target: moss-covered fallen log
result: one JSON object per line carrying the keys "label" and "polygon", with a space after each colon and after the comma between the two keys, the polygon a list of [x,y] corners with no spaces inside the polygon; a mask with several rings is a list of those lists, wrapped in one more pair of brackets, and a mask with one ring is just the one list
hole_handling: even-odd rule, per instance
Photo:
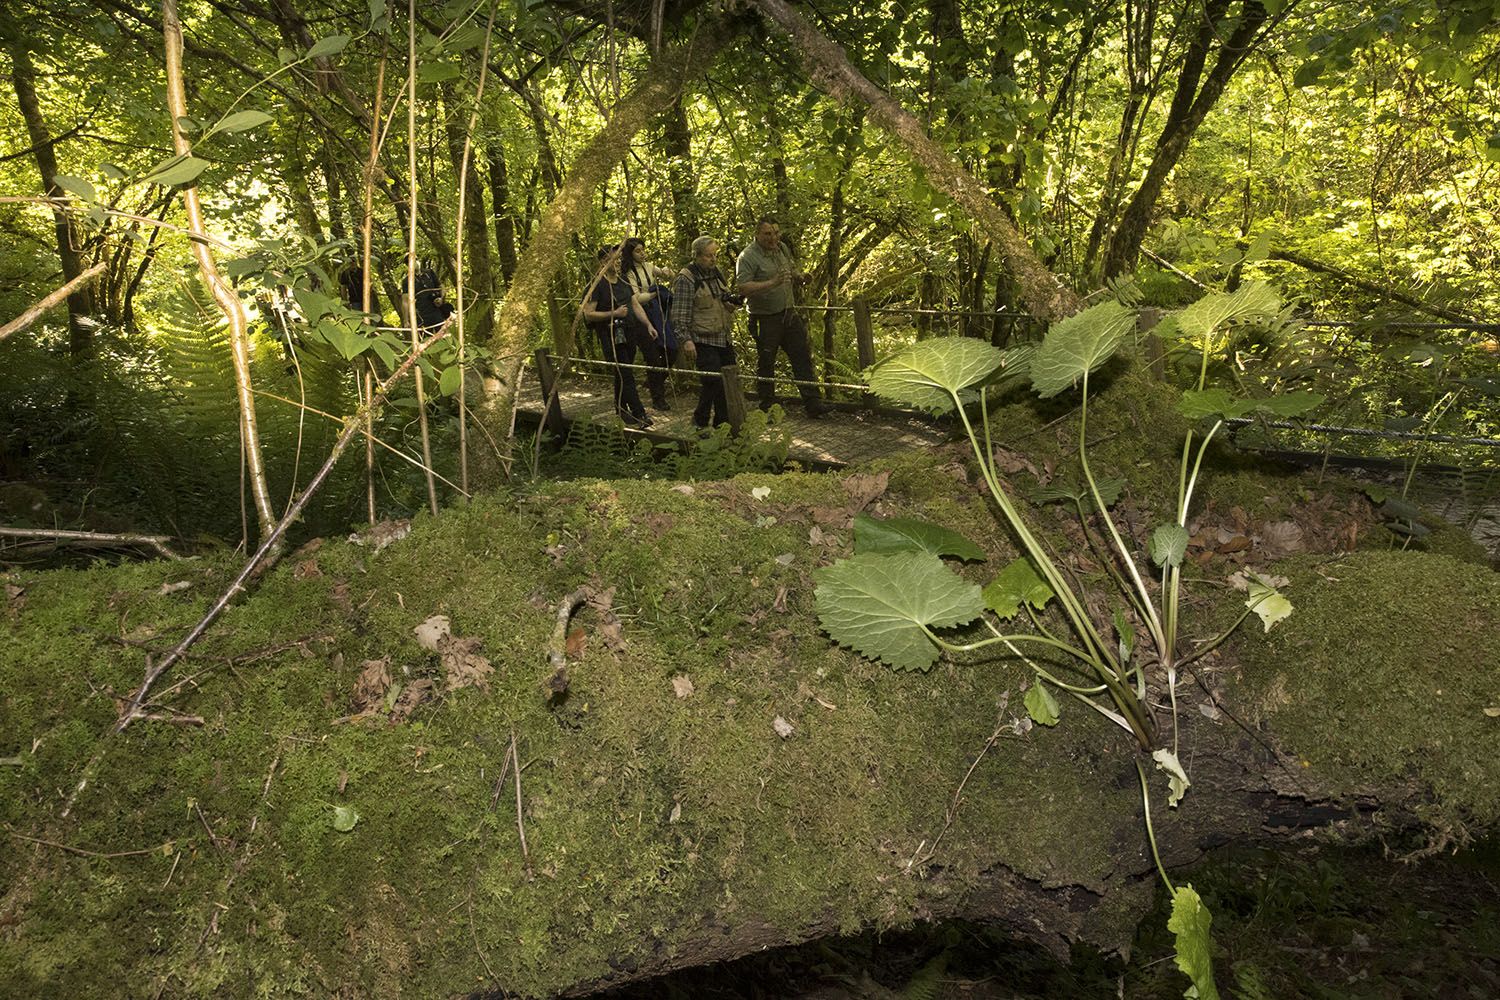
{"label": "moss-covered fallen log", "polygon": [[[749,476],[715,484],[579,481],[491,499],[416,524],[386,548],[333,540],[290,557],[157,690],[156,712],[201,716],[202,728],[142,722],[115,740],[67,824],[55,819],[61,801],[140,674],[142,656],[169,648],[237,568],[226,559],[7,576],[0,672],[0,817],[11,842],[0,861],[0,987],[7,996],[134,995],[442,996],[489,990],[536,997],[574,992],[817,935],[957,915],[992,920],[1059,950],[1077,941],[1122,948],[1155,891],[1129,737],[1078,710],[1050,731],[1019,724],[1025,670],[1001,660],[944,664],[929,673],[896,673],[834,648],[815,626],[810,571],[848,546],[855,511],[910,515],[964,528],[999,566],[1012,550],[958,463],[941,454],[905,461],[889,474]],[[1183,750],[1195,784],[1178,811],[1153,803],[1165,861],[1174,868],[1225,842],[1409,832],[1438,843],[1495,828],[1500,809],[1492,651],[1500,589],[1493,571],[1446,557],[1371,550],[1342,555],[1333,541],[1279,566],[1298,611],[1268,636],[1247,634],[1182,691]],[[560,601],[586,583],[598,591],[571,619],[567,697],[549,699],[547,650]],[[1217,589],[1197,610],[1202,635],[1242,597]],[[1222,479],[1221,507],[1271,486],[1243,473]],[[508,750],[516,735],[521,811]],[[955,812],[953,791],[973,767]],[[1029,441],[1042,463],[1045,433]]]}

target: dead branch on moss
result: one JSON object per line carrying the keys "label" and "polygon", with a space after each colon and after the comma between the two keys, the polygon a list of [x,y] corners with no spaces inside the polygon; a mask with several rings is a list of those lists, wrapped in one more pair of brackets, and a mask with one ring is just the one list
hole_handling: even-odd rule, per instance
{"label": "dead branch on moss", "polygon": [[551,701],[565,694],[569,685],[567,667],[566,644],[567,632],[571,617],[582,604],[593,599],[597,590],[591,585],[583,585],[568,595],[560,602],[556,615],[556,621],[547,652],[547,662],[554,669],[544,685],[547,700]]}
{"label": "dead branch on moss", "polygon": [[158,854],[170,847],[173,842],[169,841],[153,848],[116,852],[97,852],[50,840],[25,835],[6,827],[6,833],[16,839],[56,849],[79,856],[103,859],[113,859]]}
{"label": "dead branch on moss", "polygon": [[524,827],[521,781],[521,767],[518,757],[516,734],[512,728],[509,752],[510,762],[515,784],[516,810],[516,818],[519,838],[527,880],[534,879]]}
{"label": "dead branch on moss", "polygon": [[166,558],[180,560],[185,558],[168,547],[167,542],[171,540],[165,536],[131,534],[127,533],[107,533],[54,529],[40,529],[0,527],[0,538],[12,538],[25,541],[43,541],[87,547],[140,546],[152,548]]}
{"label": "dead branch on moss", "polygon": [[70,281],[41,299],[14,319],[0,327],[0,343],[16,332],[26,329],[50,309],[62,302],[70,295],[106,270],[107,262],[101,262],[86,270]]}

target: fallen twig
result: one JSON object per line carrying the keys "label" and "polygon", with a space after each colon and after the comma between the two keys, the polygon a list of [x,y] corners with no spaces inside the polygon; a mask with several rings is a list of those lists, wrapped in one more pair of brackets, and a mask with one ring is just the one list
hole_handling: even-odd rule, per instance
{"label": "fallen twig", "polygon": [[76,855],[104,859],[111,859],[147,855],[160,853],[173,842],[169,841],[154,848],[117,852],[98,852],[80,848],[54,841],[29,836],[15,831],[7,827],[6,832],[11,837],[32,843],[57,849]]}
{"label": "fallen twig", "polygon": [[560,602],[556,614],[556,623],[548,646],[547,660],[553,671],[544,686],[549,700],[561,696],[568,688],[566,645],[567,632],[571,617],[578,607],[596,596],[596,588],[586,584],[573,591]]}
{"label": "fallen twig", "polygon": [[102,262],[89,268],[70,281],[41,299],[14,319],[0,327],[0,342],[17,332],[27,328],[50,309],[66,299],[72,293],[105,270],[108,262]]}
{"label": "fallen twig", "polygon": [[71,530],[0,527],[0,537],[34,541],[51,541],[86,546],[134,545],[151,547],[165,557],[181,561],[184,557],[173,551],[166,544],[169,539],[164,536],[76,531]]}
{"label": "fallen twig", "polygon": [[962,802],[962,793],[968,781],[984,757],[1002,735],[1006,727],[999,727],[992,733],[957,787],[946,810],[944,825],[925,855],[921,855],[921,845],[906,866],[908,872],[920,864],[925,864],[934,856],[941,841],[955,821]]}
{"label": "fallen twig", "polygon": [[516,817],[521,850],[527,878],[529,880],[534,879],[524,827],[521,782],[521,767],[518,760],[516,736],[512,728],[509,754],[515,783],[516,805]]}

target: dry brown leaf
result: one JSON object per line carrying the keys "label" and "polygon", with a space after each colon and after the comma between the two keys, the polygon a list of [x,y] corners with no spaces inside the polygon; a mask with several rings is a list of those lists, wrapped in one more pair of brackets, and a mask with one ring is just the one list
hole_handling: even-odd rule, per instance
{"label": "dry brown leaf", "polygon": [[644,523],[655,539],[659,539],[672,529],[676,523],[676,518],[669,513],[661,512],[656,512],[647,515]]}
{"label": "dry brown leaf", "polygon": [[1229,554],[1248,550],[1251,546],[1251,539],[1244,535],[1234,535],[1218,545],[1216,551],[1220,554]]}
{"label": "dry brown leaf", "polygon": [[400,691],[390,714],[390,720],[394,723],[406,722],[418,707],[425,702],[431,700],[434,695],[435,682],[429,678],[423,678],[405,685]]}
{"label": "dry brown leaf", "polygon": [[492,664],[478,652],[482,647],[482,640],[473,637],[465,638],[448,637],[442,641],[440,651],[447,680],[446,690],[450,692],[467,687],[474,686],[487,690],[489,677],[494,671]]}
{"label": "dry brown leaf", "polygon": [[352,701],[357,712],[370,712],[382,705],[391,682],[388,657],[377,660],[367,660],[362,663],[361,673],[355,684]]}
{"label": "dry brown leaf", "polygon": [[994,459],[997,467],[1008,474],[1013,474],[1023,471],[1028,472],[1045,485],[1046,481],[1043,477],[1043,473],[1023,454],[1001,447],[995,447],[994,452]]}
{"label": "dry brown leaf", "polygon": [[322,573],[316,558],[309,558],[295,564],[293,573],[294,579],[309,579],[321,577]]}
{"label": "dry brown leaf", "polygon": [[787,613],[787,600],[788,592],[785,586],[778,587],[778,589],[771,608],[778,613]]}
{"label": "dry brown leaf", "polygon": [[337,608],[346,614],[352,611],[352,602],[350,598],[349,586],[347,582],[341,580],[334,584],[330,592],[330,598]]}
{"label": "dry brown leaf", "polygon": [[672,679],[672,684],[675,695],[679,699],[686,699],[694,693],[694,686],[690,678],[686,675],[678,675]]}
{"label": "dry brown leaf", "polygon": [[8,600],[15,600],[21,597],[25,591],[25,587],[10,583],[6,583],[5,589]]}
{"label": "dry brown leaf", "polygon": [[174,593],[190,588],[193,583],[189,580],[184,580],[173,582],[164,582],[160,587],[158,593],[162,595],[166,595]]}
{"label": "dry brown leaf", "polygon": [[320,537],[312,539],[301,546],[292,553],[292,558],[296,559],[308,557],[320,550],[324,543],[324,539]]}
{"label": "dry brown leaf", "polygon": [[349,542],[370,547],[373,552],[379,552],[392,543],[405,537],[410,533],[411,523],[409,519],[380,521],[365,532],[349,535]]}
{"label": "dry brown leaf", "polygon": [[583,628],[577,626],[566,636],[565,653],[569,659],[579,659],[583,654],[586,647],[586,634]]}
{"label": "dry brown leaf", "polygon": [[815,525],[809,529],[808,540],[810,545],[819,545],[830,544],[828,534],[827,536],[819,526]]}
{"label": "dry brown leaf", "polygon": [[776,733],[783,739],[788,738],[794,733],[794,726],[782,717],[778,715],[772,719],[772,726]]}
{"label": "dry brown leaf", "polygon": [[875,474],[859,473],[846,477],[841,481],[844,488],[850,497],[848,508],[851,514],[859,512],[886,492],[891,472],[887,470]]}
{"label": "dry brown leaf", "polygon": [[853,518],[848,510],[842,508],[816,507],[810,511],[813,520],[816,524],[836,528],[846,527]]}
{"label": "dry brown leaf", "polygon": [[678,484],[669,488],[674,492],[678,492],[684,495],[690,496],[694,494],[695,490],[692,485],[684,484]]}
{"label": "dry brown leaf", "polygon": [[442,640],[452,635],[450,621],[446,615],[433,615],[412,629],[417,641],[422,647],[432,651],[439,651]]}
{"label": "dry brown leaf", "polygon": [[1302,551],[1305,547],[1303,540],[1303,528],[1293,521],[1285,520],[1265,524],[1260,530],[1260,548],[1265,557],[1274,559]]}

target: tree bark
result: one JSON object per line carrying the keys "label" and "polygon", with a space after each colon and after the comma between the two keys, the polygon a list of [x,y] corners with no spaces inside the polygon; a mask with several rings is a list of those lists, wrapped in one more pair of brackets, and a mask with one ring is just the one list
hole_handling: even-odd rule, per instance
{"label": "tree bark", "polygon": [[871,118],[903,143],[926,172],[930,182],[964,208],[994,243],[1004,268],[1013,275],[1026,307],[1040,318],[1049,320],[1070,315],[1081,306],[1080,298],[1038,259],[1027,242],[1001,209],[988,197],[983,187],[952,155],[928,137],[921,122],[865,77],[850,62],[843,50],[782,0],[746,0],[790,36],[801,55],[815,85],[841,102],[867,105]]}
{"label": "tree bark", "polygon": [[[199,238],[191,241],[191,250],[202,278],[227,320],[240,412],[240,429],[250,485],[262,540],[269,538],[277,522],[270,500],[265,467],[261,452],[250,371],[248,319],[245,309],[234,290],[219,272],[208,240],[197,185],[193,182],[183,187],[182,192],[187,228]],[[182,156],[191,154],[191,145],[177,123],[188,115],[182,67],[183,35],[175,0],[163,0],[162,6],[166,68],[167,100],[175,153]]]}
{"label": "tree bark", "polygon": [[1167,118],[1145,176],[1128,203],[1104,258],[1103,273],[1107,279],[1133,270],[1167,178],[1178,163],[1195,134],[1254,45],[1265,36],[1263,29],[1272,24],[1259,0],[1243,0],[1241,12],[1229,37],[1223,41],[1208,77],[1202,78],[1202,69],[1227,7],[1227,0],[1211,0],[1205,7],[1199,33],[1187,52]]}
{"label": "tree bark", "polygon": [[542,329],[553,279],[560,269],[572,235],[580,229],[592,205],[594,191],[605,181],[628,152],[630,139],[670,105],[688,80],[701,73],[740,28],[721,21],[704,23],[688,41],[663,52],[644,70],[640,82],[614,109],[609,121],[579,153],[565,182],[543,213],[518,267],[499,314],[491,347],[497,361],[479,416],[497,441],[508,439],[520,371],[534,334]]}
{"label": "tree bark", "polygon": [[486,147],[486,151],[491,203],[500,271],[503,283],[508,286],[517,270],[517,249],[515,217],[511,205],[511,194],[506,159],[506,152],[498,137],[492,137]]}
{"label": "tree bark", "polygon": [[[16,35],[7,39],[12,61],[12,79],[19,106],[25,121],[45,195],[54,199],[66,196],[56,181],[58,170],[53,139],[47,127],[35,88],[35,72],[25,41]],[[94,308],[93,296],[87,284],[76,281],[84,270],[77,231],[64,209],[53,206],[57,248],[65,285],[73,289],[67,297],[69,316],[69,352],[75,361],[84,359],[92,353],[93,341],[89,318]],[[12,29],[6,29],[6,35],[10,37]]]}
{"label": "tree bark", "polygon": [[668,180],[673,202],[676,242],[676,260],[688,260],[691,256],[691,243],[702,233],[696,187],[696,174],[692,166],[691,131],[680,95],[672,104],[665,116],[663,151],[667,159]]}

